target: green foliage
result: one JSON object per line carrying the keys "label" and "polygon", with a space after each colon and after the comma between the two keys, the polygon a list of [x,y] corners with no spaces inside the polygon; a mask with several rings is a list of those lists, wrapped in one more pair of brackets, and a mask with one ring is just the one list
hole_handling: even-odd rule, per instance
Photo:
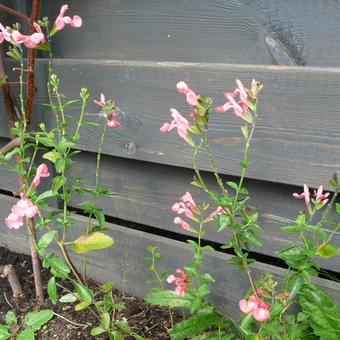
{"label": "green foliage", "polygon": [[303,285],[301,291],[299,302],[306,317],[316,336],[320,337],[321,340],[336,340],[340,338],[340,307],[334,304],[329,296],[320,289],[313,285]]}

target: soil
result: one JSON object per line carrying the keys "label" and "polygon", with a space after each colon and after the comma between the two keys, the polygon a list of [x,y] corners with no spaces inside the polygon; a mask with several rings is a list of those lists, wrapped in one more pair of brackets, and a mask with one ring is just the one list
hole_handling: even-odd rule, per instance
{"label": "soil", "polygon": [[[8,282],[6,278],[0,278],[0,324],[3,323],[6,313],[11,310],[15,312],[18,318],[22,322],[28,312],[36,310],[34,284],[30,257],[25,255],[14,253],[5,248],[0,247],[0,265],[12,264],[15,269],[23,288],[24,295],[19,298],[14,298]],[[115,302],[125,304],[125,309],[116,313],[116,319],[121,320],[126,320],[134,332],[150,340],[161,339],[163,340],[170,339],[168,332],[170,326],[168,310],[155,306],[151,306],[141,299],[135,296],[127,295],[115,290],[114,292]],[[52,309],[55,314],[54,318],[36,335],[36,339],[42,340],[53,339],[74,339],[78,340],[85,339],[95,339],[90,334],[91,328],[98,326],[98,322],[94,316],[86,310],[82,311],[75,311],[73,304],[58,303],[54,305],[46,298],[46,308]],[[50,275],[48,271],[44,269],[43,274],[44,287],[45,291]],[[175,314],[174,319],[179,320],[181,315]],[[97,337],[97,339],[105,339],[105,337]],[[93,287],[97,283],[91,283]]]}

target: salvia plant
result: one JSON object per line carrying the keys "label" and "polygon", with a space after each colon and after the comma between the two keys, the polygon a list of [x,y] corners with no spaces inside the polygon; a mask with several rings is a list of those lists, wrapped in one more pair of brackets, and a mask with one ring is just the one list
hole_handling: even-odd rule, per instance
{"label": "salvia plant", "polygon": [[[34,31],[30,36],[20,33],[21,27],[17,24],[11,29],[0,24],[0,43],[8,43],[10,47],[7,55],[20,65],[14,69],[19,75],[20,118],[11,130],[14,139],[1,150],[0,160],[2,165],[17,172],[20,178],[19,196],[5,220],[7,227],[17,232],[23,232],[22,228],[26,222],[30,243],[37,300],[40,306],[44,305],[44,294],[41,276],[40,259],[43,267],[50,270],[51,276],[47,288],[49,297],[53,304],[60,302],[75,302],[76,311],[87,309],[90,313],[94,313],[99,323],[90,331],[93,336],[104,334],[111,339],[123,339],[126,334],[137,339],[141,337],[134,333],[126,321],[114,319],[115,311],[123,309],[123,305],[114,300],[111,283],[107,283],[94,290],[87,285],[87,252],[109,248],[115,242],[105,231],[107,230],[104,213],[97,205],[98,198],[114,194],[100,184],[100,165],[102,150],[107,130],[119,128],[122,122],[114,101],[101,94],[99,100],[93,100],[100,112],[94,115],[98,117],[97,122],[87,119],[87,107],[91,96],[86,88],[80,89],[79,98],[66,101],[61,93],[61,80],[53,70],[52,49],[52,39],[67,25],[76,28],[82,27],[82,19],[79,15],[65,16],[69,6],[63,5],[55,21],[51,24],[47,17],[33,24]],[[54,125],[48,126],[41,122],[37,131],[30,131],[24,105],[26,64],[24,48],[31,49],[41,49],[49,54],[47,90],[49,101],[46,105],[50,113],[54,118]],[[73,159],[80,151],[75,148],[80,139],[82,127],[87,125],[102,130],[97,155],[95,187],[88,187],[82,178],[71,176],[70,172],[74,164]],[[85,196],[79,207],[87,214],[88,218],[83,234],[74,239],[70,233],[76,223],[75,213],[69,208],[69,204],[75,194]],[[74,285],[74,291],[58,297],[57,283],[68,279]],[[12,314],[8,314],[5,325],[0,326],[0,331],[7,334],[12,330],[16,331],[17,324]],[[76,268],[70,255],[71,251],[84,257],[82,273]],[[28,315],[26,322],[28,329],[24,332],[35,332],[42,324],[37,325],[32,320],[35,315]],[[71,106],[80,108],[78,117],[69,114]],[[48,190],[41,191],[43,180],[45,187],[49,186]],[[48,310],[48,320],[53,316],[53,312]],[[59,252],[51,251],[52,243]],[[1,79],[4,84],[7,79]],[[43,162],[37,163],[42,158]]]}
{"label": "salvia plant", "polygon": [[[186,319],[172,326],[171,335],[173,339],[291,339],[340,339],[340,309],[327,294],[313,283],[313,278],[319,275],[319,268],[316,260],[332,258],[340,253],[340,248],[331,241],[340,226],[339,222],[330,219],[330,213],[335,205],[338,215],[340,211],[340,206],[336,201],[340,186],[336,174],[329,183],[334,189],[333,197],[321,186],[311,194],[306,184],[302,193],[294,193],[293,198],[305,200],[307,210],[301,212],[296,219],[295,224],[281,227],[283,232],[296,234],[296,242],[287,248],[277,251],[277,255],[285,262],[288,268],[284,278],[277,278],[269,272],[255,281],[252,272],[252,266],[255,261],[251,256],[251,246],[262,246],[261,234],[265,230],[257,224],[259,214],[247,205],[250,196],[244,182],[249,163],[248,159],[258,116],[258,99],[263,86],[254,79],[248,88],[237,78],[235,91],[224,93],[226,101],[222,106],[213,107],[213,100],[197,94],[182,80],[177,85],[177,91],[184,95],[191,109],[187,119],[175,109],[171,109],[172,121],[163,125],[159,130],[165,134],[176,128],[178,134],[192,149],[192,163],[195,174],[191,184],[205,192],[210,203],[197,203],[189,192],[184,193],[170,209],[177,215],[173,222],[192,234],[197,240],[187,240],[193,251],[193,259],[191,264],[177,269],[175,274],[167,275],[155,274],[159,284],[145,297],[148,302],[171,308],[179,308],[185,311]],[[225,234],[225,243],[221,248],[232,250],[233,254],[229,262],[243,271],[249,283],[249,290],[245,297],[239,297],[239,306],[241,314],[240,322],[237,323],[217,309],[209,300],[210,287],[215,281],[211,273],[202,271],[205,253],[214,251],[212,247],[201,244],[205,234],[205,225],[213,220],[216,224],[217,231]],[[244,149],[243,158],[240,163],[241,175],[238,181],[224,181],[219,174],[215,159],[209,143],[209,122],[214,111],[222,113],[233,110],[235,116],[242,121],[241,131],[244,141]],[[208,185],[198,165],[198,156],[204,152],[207,157],[219,191],[214,190]],[[151,271],[161,273],[160,266],[153,264],[161,259],[161,253],[152,246],[148,248],[152,256],[149,258]],[[332,230],[328,234],[323,229]],[[298,305],[299,309],[292,307]]]}

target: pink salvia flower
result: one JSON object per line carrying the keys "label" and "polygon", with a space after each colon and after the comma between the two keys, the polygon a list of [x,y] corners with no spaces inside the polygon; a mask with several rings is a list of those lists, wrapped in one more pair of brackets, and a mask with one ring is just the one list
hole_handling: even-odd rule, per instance
{"label": "pink salvia flower", "polygon": [[190,192],[186,192],[180,199],[189,209],[195,212],[199,211],[198,210],[198,208],[195,202],[192,197],[191,193]]}
{"label": "pink salvia flower", "polygon": [[305,201],[305,203],[308,209],[310,209],[310,194],[308,186],[305,183],[304,186],[304,192],[300,194],[296,193],[293,193],[293,197],[299,199],[304,199]]}
{"label": "pink salvia flower", "polygon": [[187,84],[183,81],[181,81],[177,83],[176,87],[178,92],[185,95],[187,103],[192,106],[195,106],[199,104],[199,97],[194,91],[189,88]]}
{"label": "pink salvia flower", "polygon": [[182,296],[186,293],[189,288],[189,279],[186,273],[181,269],[177,269],[176,272],[181,276],[177,277],[172,274],[169,277],[168,275],[167,282],[170,284],[176,284],[175,293],[177,296]]}
{"label": "pink salvia flower", "polygon": [[209,215],[208,220],[209,221],[213,220],[216,216],[223,215],[221,214],[225,213],[225,211],[223,207],[219,206],[218,208]]}
{"label": "pink salvia flower", "polygon": [[172,129],[177,128],[177,132],[180,137],[184,139],[188,138],[188,132],[189,124],[188,120],[183,117],[176,109],[170,108],[172,119],[174,120],[170,122],[172,123],[164,123],[160,129],[161,132],[166,133],[171,131]]}
{"label": "pink salvia flower", "polygon": [[6,219],[5,217],[5,222],[8,228],[13,229],[18,229],[24,225],[23,217],[16,214],[12,212]]}
{"label": "pink salvia flower", "polygon": [[180,224],[184,230],[190,231],[192,230],[190,225],[182,219],[181,218],[177,216],[176,218],[175,216],[174,223],[176,224]]}
{"label": "pink salvia flower", "polygon": [[324,206],[328,201],[329,199],[327,198],[331,195],[330,194],[329,192],[323,193],[323,187],[324,186],[320,185],[317,190],[316,192],[314,189],[314,193],[313,197],[315,198],[316,204],[320,204],[320,207]]}
{"label": "pink salvia flower", "polygon": [[36,174],[32,182],[32,186],[35,188],[36,188],[40,185],[40,181],[42,177],[49,177],[50,175],[47,165],[44,163],[43,163],[39,165],[37,169]]}
{"label": "pink salvia flower", "polygon": [[[228,92],[224,93],[224,95],[228,101],[222,106],[219,106],[215,108],[216,112],[225,112],[229,110],[229,109],[233,109],[236,116],[240,117],[244,119],[245,119],[245,115],[249,113],[248,100],[248,95],[249,89],[245,87],[241,81],[242,80],[236,79],[237,88],[232,92]],[[239,99],[235,98],[239,97]]]}
{"label": "pink salvia flower", "polygon": [[106,104],[105,95],[102,93],[101,92],[100,99],[101,100],[93,100],[94,103],[102,107]]}
{"label": "pink salvia flower", "polygon": [[55,21],[54,26],[57,31],[62,30],[65,26],[66,25],[70,25],[71,27],[78,28],[82,26],[82,19],[80,16],[76,15],[75,14],[72,18],[68,16],[65,16],[66,11],[69,9],[68,5],[66,4],[61,7],[60,12],[58,16]]}
{"label": "pink salvia flower", "polygon": [[116,128],[120,127],[121,123],[118,119],[115,112],[113,111],[112,110],[110,118],[107,121],[107,125],[111,128]]}
{"label": "pink salvia flower", "polygon": [[248,300],[244,299],[240,300],[239,305],[241,311],[246,314],[251,314],[254,318],[256,320],[260,322],[262,322],[267,321],[270,317],[269,305],[261,299],[256,297],[257,296],[250,296]]}
{"label": "pink salvia flower", "polygon": [[20,195],[21,199],[12,207],[11,211],[15,214],[22,217],[26,216],[28,218],[33,218],[38,212],[38,208],[34,205],[30,199],[26,198],[26,196],[22,194]]}

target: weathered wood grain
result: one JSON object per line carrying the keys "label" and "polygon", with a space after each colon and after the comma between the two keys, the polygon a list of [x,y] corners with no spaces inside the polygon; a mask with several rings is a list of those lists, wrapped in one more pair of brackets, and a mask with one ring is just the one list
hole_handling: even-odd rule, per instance
{"label": "weathered wood grain", "polygon": [[[220,63],[303,65],[318,66],[339,66],[340,45],[337,40],[340,33],[340,5],[338,1],[308,0],[236,0],[194,0],[186,1],[174,0],[170,1],[162,0],[128,0],[120,1],[104,0],[95,2],[88,0],[79,1],[73,0],[68,2],[71,14],[80,14],[83,18],[83,27],[78,30],[66,29],[54,39],[55,55],[62,58],[77,58],[176,61]],[[43,1],[43,13],[53,21],[64,1],[58,0],[52,2]]]}
{"label": "weathered wood grain", "polygon": [[[223,90],[233,90],[235,77],[247,82],[253,77],[264,83],[264,91],[260,98],[259,117],[250,159],[250,168],[248,174],[250,178],[297,185],[307,184],[313,186],[323,183],[327,186],[328,180],[340,164],[340,139],[339,135],[340,121],[339,109],[340,105],[340,69],[306,68],[225,64],[213,64],[137,62],[107,60],[103,61],[85,60],[55,60],[55,69],[62,79],[61,91],[65,101],[78,96],[80,86],[88,86],[94,98],[98,97],[100,92],[104,92],[109,97],[113,97],[124,112],[122,128],[108,132],[104,149],[104,153],[116,156],[191,168],[191,150],[177,135],[174,130],[169,136],[159,132],[159,127],[166,121],[170,120],[169,107],[175,107],[185,115],[190,109],[186,104],[184,98],[175,92],[175,85],[178,80],[184,79],[199,93],[216,98],[216,104],[223,104]],[[231,113],[213,115],[210,126],[211,144],[221,173],[240,175],[240,162],[243,152],[243,141],[239,128],[242,122]],[[85,127],[79,146],[82,150],[96,151],[101,131],[92,127]],[[35,112],[34,124],[42,120],[46,123],[51,122],[52,115],[46,107],[40,107],[40,111]],[[91,103],[87,112],[92,115],[98,113],[98,108]],[[38,73],[42,72],[40,88],[43,84],[45,67],[41,62]],[[37,104],[44,102],[44,91],[41,87]],[[8,136],[7,127],[0,126],[0,136]],[[203,156],[200,164],[205,170],[210,168]],[[67,112],[77,117],[78,107]]]}
{"label": "weathered wood grain", "polygon": [[[91,277],[102,282],[112,280],[117,288],[143,297],[150,288],[146,282],[152,276],[147,270],[148,264],[142,261],[143,257],[148,255],[146,250],[148,245],[152,244],[157,245],[164,257],[162,267],[171,271],[190,263],[192,256],[192,249],[186,244],[143,232],[129,229],[116,225],[109,225],[110,229],[109,233],[116,240],[115,245],[107,250],[89,253],[89,273]],[[245,275],[232,266],[226,263],[230,256],[218,252],[214,252],[207,255],[203,264],[203,270],[209,271],[216,278],[216,283],[212,285],[210,299],[215,302],[220,309],[235,318],[239,317],[238,301],[247,291],[249,287]],[[27,240],[25,234],[22,229],[17,231],[9,230],[0,225],[1,236],[0,241],[0,246],[5,246],[15,251],[28,253]],[[266,272],[270,272],[279,280],[283,277],[284,271],[273,266],[257,263],[253,267],[254,278],[258,278]],[[340,302],[339,297],[340,284],[318,278],[317,283],[324,288],[334,298],[336,302]],[[13,203],[13,199],[0,195],[0,219]],[[71,228],[70,241],[80,231],[85,222],[84,218],[78,217],[75,224],[81,228]],[[81,262],[79,257],[74,257],[75,261],[79,266]]]}
{"label": "weathered wood grain", "polygon": [[[194,235],[184,230],[172,222],[176,215],[171,211],[171,207],[186,191],[190,191],[197,203],[209,202],[208,196],[190,184],[193,174],[192,170],[106,156],[101,162],[100,183],[118,194],[113,197],[102,199],[98,203],[104,210],[105,214],[128,221],[154,227],[163,230],[189,235]],[[291,194],[302,189],[290,186],[252,180],[248,180],[245,184],[251,195],[249,206],[257,210],[261,214],[258,222],[266,231],[259,236],[263,239],[263,247],[252,247],[252,250],[262,254],[276,256],[275,252],[286,247],[295,242],[296,235],[282,232],[279,227],[293,224],[299,212],[305,210],[304,201],[294,199]],[[73,169],[69,175],[74,176],[82,176],[86,181],[86,186],[94,188],[95,182],[95,168],[96,158],[94,154],[86,153],[81,153],[77,158]],[[205,228],[206,232],[205,239],[221,243],[225,242],[231,238],[230,232],[217,233],[214,222]],[[318,261],[323,268],[340,272],[338,257],[325,261]],[[217,190],[214,178],[211,174],[205,173],[204,177],[211,188]],[[79,208],[78,203],[85,199],[84,197],[74,197],[70,204]],[[336,244],[340,244],[340,233],[338,232],[333,239]],[[224,176],[224,181],[236,179]],[[332,217],[338,220],[335,212]]]}

